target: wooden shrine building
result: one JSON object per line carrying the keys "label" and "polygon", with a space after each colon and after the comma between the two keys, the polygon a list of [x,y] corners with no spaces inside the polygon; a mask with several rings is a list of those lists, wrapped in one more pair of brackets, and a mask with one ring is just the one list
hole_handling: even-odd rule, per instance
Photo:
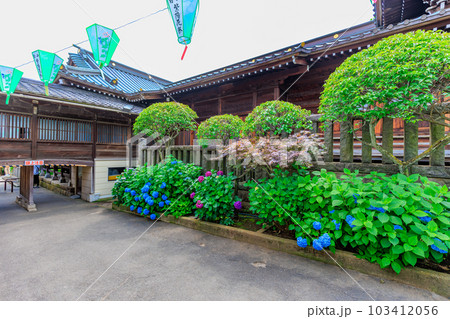
{"label": "wooden shrine building", "polygon": [[[9,105],[5,105],[5,94],[0,93],[0,165],[21,165],[21,201],[25,207],[33,209],[32,184],[32,166],[25,166],[27,160],[44,160],[44,167],[62,166],[63,170],[53,169],[53,178],[67,178],[74,193],[80,194],[83,199],[92,201],[100,197],[110,195],[115,176],[128,165],[126,158],[126,142],[131,138],[133,121],[143,108],[155,102],[175,100],[188,105],[196,111],[201,121],[218,114],[235,114],[244,118],[256,106],[266,101],[277,99],[288,101],[317,113],[320,95],[325,81],[334,70],[349,56],[375,44],[380,40],[391,35],[420,29],[450,31],[450,0],[378,0],[374,6],[374,20],[309,40],[300,39],[297,44],[173,83],[114,61],[103,69],[103,77],[90,52],[78,47],[78,53],[70,53],[68,62],[60,71],[54,84],[50,85],[50,96],[45,96],[43,84],[37,81],[22,79]],[[177,144],[192,144],[194,135],[191,131],[178,136]],[[394,120],[394,129],[401,129],[403,122]]]}

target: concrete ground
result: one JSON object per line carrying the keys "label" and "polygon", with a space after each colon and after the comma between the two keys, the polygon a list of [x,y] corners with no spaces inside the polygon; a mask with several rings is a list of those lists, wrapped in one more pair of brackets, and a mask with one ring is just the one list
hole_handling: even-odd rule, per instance
{"label": "concrete ground", "polygon": [[[118,212],[93,204],[56,195],[45,189],[38,189],[35,194],[38,212],[28,213],[14,204],[14,194],[0,190],[0,300],[76,300],[81,296],[80,300],[316,300],[370,300],[369,296],[346,274],[337,267],[231,240],[213,236],[179,226],[158,222],[150,229],[124,254],[123,253],[151,224],[149,220]],[[447,300],[431,292],[389,281],[383,283],[380,279],[349,270],[349,274],[376,300]],[[84,294],[87,288],[122,254],[121,258]]]}

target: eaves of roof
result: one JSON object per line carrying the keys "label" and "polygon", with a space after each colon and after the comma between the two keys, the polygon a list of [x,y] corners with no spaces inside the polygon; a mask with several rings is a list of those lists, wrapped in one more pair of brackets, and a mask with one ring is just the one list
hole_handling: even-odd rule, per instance
{"label": "eaves of roof", "polygon": [[26,78],[22,78],[17,86],[16,91],[12,96],[25,97],[27,98],[34,97],[38,99],[43,99],[47,101],[52,101],[56,103],[69,104],[74,104],[91,108],[95,108],[117,112],[132,114],[138,114],[145,108],[143,107],[129,103],[121,99],[109,96],[105,96],[105,94],[100,92],[96,93],[59,84],[49,84],[49,96],[45,96],[44,84],[40,81],[30,79]]}

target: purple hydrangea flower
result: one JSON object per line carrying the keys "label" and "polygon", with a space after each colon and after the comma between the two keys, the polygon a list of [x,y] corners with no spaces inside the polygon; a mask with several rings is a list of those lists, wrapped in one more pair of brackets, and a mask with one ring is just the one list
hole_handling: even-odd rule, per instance
{"label": "purple hydrangea flower", "polygon": [[208,177],[212,175],[212,172],[211,171],[207,171],[205,174],[205,177]]}
{"label": "purple hydrangea flower", "polygon": [[224,172],[223,171],[219,171],[218,170],[217,175],[220,176],[224,175]]}
{"label": "purple hydrangea flower", "polygon": [[195,195],[195,192],[194,192],[190,194],[190,198],[193,199],[194,199]]}
{"label": "purple hydrangea flower", "polygon": [[199,210],[200,209],[204,206],[203,205],[199,199],[196,204],[196,206]]}
{"label": "purple hydrangea flower", "polygon": [[236,201],[234,204],[235,209],[239,210],[242,209],[242,205],[241,201]]}
{"label": "purple hydrangea flower", "polygon": [[198,179],[198,180],[200,183],[204,181],[204,177],[203,176],[199,176]]}

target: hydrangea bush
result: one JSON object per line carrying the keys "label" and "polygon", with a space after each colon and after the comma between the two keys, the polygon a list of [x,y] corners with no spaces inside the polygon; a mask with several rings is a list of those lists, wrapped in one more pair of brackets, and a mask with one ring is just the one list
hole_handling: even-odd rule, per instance
{"label": "hydrangea bush", "polygon": [[232,174],[224,175],[222,171],[215,172],[214,170],[206,172],[204,176],[202,175],[197,177],[198,182],[194,184],[194,192],[189,195],[196,208],[195,216],[203,220],[220,223],[226,225],[232,225],[235,211],[241,209],[242,205],[240,200],[234,193],[234,182],[235,178]]}
{"label": "hydrangea bush", "polygon": [[192,205],[189,196],[189,189],[192,189],[194,181],[201,171],[201,168],[192,164],[186,164],[177,160],[173,157],[169,157],[166,161],[156,166],[148,167],[145,166],[127,170],[120,176],[114,186],[112,193],[117,199],[118,203],[130,207],[130,210],[142,215],[160,214],[164,212],[167,214],[172,214],[176,217],[192,213]]}
{"label": "hydrangea bush", "polygon": [[447,257],[450,244],[450,194],[447,188],[418,175],[407,176],[400,174],[388,177],[384,174],[372,173],[363,177],[358,176],[358,171],[353,173],[348,170],[339,178],[334,173],[323,170],[309,175],[276,172],[274,179],[263,181],[259,184],[253,182],[246,184],[251,187],[249,194],[251,210],[259,215],[261,222],[271,226],[284,227],[294,231],[300,247],[312,246],[316,251],[328,247],[333,251],[337,244],[356,250],[358,257],[377,263],[383,268],[390,267],[398,273],[407,265],[415,266],[419,259],[429,259],[437,263],[441,262]]}

